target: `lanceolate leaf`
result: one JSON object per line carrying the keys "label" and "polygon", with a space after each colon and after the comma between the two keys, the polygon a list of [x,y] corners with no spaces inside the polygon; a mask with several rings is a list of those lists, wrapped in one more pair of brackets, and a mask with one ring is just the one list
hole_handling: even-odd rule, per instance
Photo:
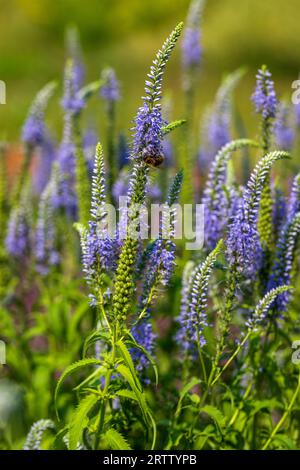
{"label": "lanceolate leaf", "polygon": [[73,415],[70,423],[69,434],[69,450],[75,450],[80,443],[83,431],[86,426],[88,422],[88,415],[89,413],[101,398],[97,395],[91,394],[82,399],[75,411]]}
{"label": "lanceolate leaf", "polygon": [[55,407],[57,415],[58,417],[57,404],[57,400],[62,384],[66,378],[75,372],[76,372],[88,366],[93,365],[100,365],[101,363],[102,362],[94,358],[88,358],[76,362],[69,366],[62,374],[57,383],[54,396]]}
{"label": "lanceolate leaf", "polygon": [[113,428],[110,428],[110,429],[106,431],[105,436],[112,450],[131,450],[131,448],[125,438],[117,431]]}

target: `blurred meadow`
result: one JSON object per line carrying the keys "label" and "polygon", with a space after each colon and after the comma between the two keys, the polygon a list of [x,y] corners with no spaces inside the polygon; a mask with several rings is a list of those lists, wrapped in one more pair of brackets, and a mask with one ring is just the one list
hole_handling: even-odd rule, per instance
{"label": "blurred meadow", "polygon": [[[74,0],[61,0],[54,2],[50,0],[0,0],[0,79],[7,83],[7,105],[0,108],[1,137],[11,141],[19,139],[19,131],[33,96],[47,81],[62,77],[65,52],[63,47],[66,27],[73,24],[79,28],[87,71],[88,80],[96,79],[105,64],[114,67],[122,85],[122,99],[119,105],[120,126],[128,130],[141,96],[144,76],[154,51],[158,49],[170,30],[180,20],[185,19],[189,1],[185,0],[89,0],[85,2]],[[253,112],[249,98],[255,82],[255,72],[262,63],[266,63],[274,75],[278,92],[289,95],[292,81],[297,79],[300,67],[299,62],[300,39],[298,18],[299,0],[208,0],[204,11],[202,40],[204,52],[201,77],[199,81],[196,111],[200,116],[207,103],[211,101],[223,75],[245,65],[248,71],[237,91],[237,100],[239,111],[248,117],[247,126],[253,126]],[[180,115],[182,105],[178,91],[180,78],[179,69],[180,54],[177,49],[166,80],[166,87],[174,98],[176,109],[173,114]],[[57,103],[54,99],[47,116],[55,133],[59,133],[62,118],[55,113]],[[93,101],[95,122],[101,129],[101,111],[97,100]]]}

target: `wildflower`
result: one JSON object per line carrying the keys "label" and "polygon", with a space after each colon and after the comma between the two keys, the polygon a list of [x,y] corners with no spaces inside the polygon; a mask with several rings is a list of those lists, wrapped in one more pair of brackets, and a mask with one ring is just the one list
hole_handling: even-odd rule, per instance
{"label": "wildflower", "polygon": [[267,317],[268,313],[275,301],[278,297],[291,291],[291,287],[287,285],[284,285],[279,287],[271,289],[258,303],[253,314],[250,318],[246,323],[246,325],[250,330],[257,331],[258,327],[263,324]]}
{"label": "wildflower", "polygon": [[182,62],[183,66],[186,71],[193,68],[197,67],[201,63],[202,53],[200,23],[203,8],[204,0],[192,0],[189,10],[187,20],[186,29],[185,27],[182,43]]}
{"label": "wildflower", "polygon": [[38,146],[42,144],[46,136],[46,129],[45,125],[44,118],[45,109],[47,105],[49,100],[53,94],[56,84],[52,82],[46,85],[37,95],[32,104],[27,118],[23,127],[22,134],[22,140],[27,144],[32,147]]}
{"label": "wildflower", "polygon": [[77,211],[77,198],[75,190],[75,147],[72,140],[72,132],[71,117],[69,113],[65,113],[64,119],[65,119],[63,135],[63,139],[58,151],[57,160],[61,174],[60,185],[56,200],[54,203],[57,207],[64,207],[68,215],[71,219],[75,219]]}
{"label": "wildflower", "polygon": [[[300,212],[297,212],[293,218],[289,219],[282,229],[279,238],[276,248],[275,256],[268,284],[268,288],[271,289],[284,285],[289,285],[292,277],[292,270],[295,256],[295,252],[300,231]],[[290,298],[290,292],[285,292],[279,296],[276,302],[276,307],[279,312],[285,312]]]}
{"label": "wildflower", "polygon": [[67,30],[66,43],[68,56],[73,62],[74,83],[76,83],[76,88],[78,89],[82,87],[84,82],[85,73],[85,69],[82,58],[82,54],[79,35],[77,28],[72,27]]}
{"label": "wildflower", "polygon": [[268,154],[258,163],[253,171],[245,189],[241,203],[233,220],[229,227],[229,233],[227,241],[227,254],[231,265],[235,266],[238,272],[243,273],[247,276],[253,278],[258,270],[261,260],[261,244],[257,226],[258,222],[259,205],[265,182],[273,163],[278,160],[284,158],[288,158],[289,154],[283,152],[272,152]]}
{"label": "wildflower", "polygon": [[84,107],[85,103],[83,98],[79,94],[80,87],[80,83],[78,83],[75,71],[74,63],[72,60],[68,60],[66,66],[65,70],[64,87],[64,95],[62,101],[62,105],[65,111],[69,112],[76,115],[79,114]]}
{"label": "wildflower", "polygon": [[[202,130],[202,138],[204,145],[201,151],[202,157],[205,156],[204,162],[213,158],[220,149],[230,142],[231,138],[231,130],[232,98],[233,92],[240,80],[243,74],[242,70],[239,69],[234,72],[225,78],[217,92],[213,106],[205,112],[204,123]],[[200,164],[203,162],[200,159]]]}
{"label": "wildflower", "polygon": [[288,151],[292,148],[295,136],[294,130],[291,126],[289,122],[290,110],[288,106],[284,103],[281,103],[278,110],[278,113],[274,128],[276,140],[278,147]]}
{"label": "wildflower", "polygon": [[46,136],[43,141],[39,150],[37,157],[37,162],[34,169],[33,180],[33,185],[34,189],[37,194],[41,194],[45,188],[49,180],[51,174],[51,170],[52,164],[56,157],[55,149],[52,141],[49,136]]}
{"label": "wildflower", "polygon": [[275,118],[277,109],[277,99],[274,87],[274,83],[272,79],[271,80],[272,75],[264,65],[258,72],[256,76],[257,79],[255,92],[253,93],[252,98],[257,113],[262,115],[264,119]]}
{"label": "wildflower", "polygon": [[182,30],[182,23],[175,28],[175,30],[163,45],[152,65],[146,81],[144,102],[142,107],[139,108],[135,121],[134,131],[133,158],[143,158],[146,153],[150,154],[154,157],[158,157],[162,152],[161,142],[163,137],[162,128],[164,122],[162,117],[160,99],[161,101],[161,88],[164,70],[169,59],[172,51]]}
{"label": "wildflower", "polygon": [[120,94],[119,83],[116,77],[115,71],[111,68],[106,68],[108,69],[104,69],[101,75],[101,79],[103,83],[103,84],[100,89],[100,93],[103,99],[107,101],[108,102],[114,102],[119,100],[120,98]]}
{"label": "wildflower", "polygon": [[242,199],[236,214],[229,228],[229,234],[227,240],[227,253],[230,264],[237,267],[237,271],[243,273],[251,278],[253,278],[259,269],[261,261],[261,248],[258,231],[257,232],[256,223],[250,222],[246,214],[244,200]]}
{"label": "wildflower", "polygon": [[205,217],[205,241],[208,249],[212,250],[216,245],[218,241],[222,236],[225,228],[230,219],[232,202],[235,197],[233,193],[231,194],[233,198],[230,197],[230,190],[229,192],[224,189],[226,184],[227,176],[227,170],[228,162],[231,156],[232,152],[249,145],[250,146],[258,146],[255,142],[245,139],[233,141],[223,147],[217,154],[212,164],[207,180],[202,201],[204,205]]}
{"label": "wildflower", "polygon": [[41,450],[41,444],[44,432],[48,430],[54,430],[55,428],[54,423],[50,420],[46,419],[42,419],[34,423],[31,428],[29,432],[24,445],[23,450]]}
{"label": "wildflower", "polygon": [[55,207],[53,204],[53,198],[56,194],[59,182],[58,179],[58,168],[54,167],[51,179],[42,194],[39,206],[37,226],[36,229],[34,250],[37,263],[37,269],[40,274],[44,275],[48,273],[50,267],[58,264],[60,260],[60,255],[56,246],[56,235],[55,212]]}
{"label": "wildflower", "polygon": [[106,207],[105,173],[103,152],[101,144],[97,144],[96,151],[94,169],[92,179],[92,191],[90,215],[91,219],[88,224],[87,228],[79,224],[79,228],[81,241],[83,270],[85,274],[87,281],[91,288],[91,294],[92,302],[96,297],[97,293],[102,284],[102,274],[116,270],[116,263],[119,253],[120,244],[117,239],[112,238],[109,234],[105,222],[107,214]]}
{"label": "wildflower", "polygon": [[17,259],[21,259],[25,257],[29,253],[30,245],[30,225],[27,195],[25,197],[24,193],[20,203],[20,204],[12,209],[9,219],[5,243],[7,251],[10,255]]}
{"label": "wildflower", "polygon": [[[147,181],[148,169],[143,160],[143,155],[150,150],[152,155],[156,158],[161,151],[162,128],[161,130],[162,121],[160,105],[161,86],[164,70],[182,30],[183,25],[179,24],[167,39],[158,53],[150,69],[149,80],[146,81],[146,95],[144,98],[144,105],[139,109],[136,117],[133,149],[132,156],[135,162],[133,167],[132,176],[129,184],[128,197],[130,204],[142,204],[145,198],[145,192]],[[136,258],[138,246],[138,241],[127,236],[122,247],[117,270],[113,303],[114,317],[120,319],[125,320],[130,307],[131,300],[131,296],[134,290],[133,277],[133,273],[136,262]],[[129,224],[137,218],[138,214],[136,212],[130,215]]]}
{"label": "wildflower", "polygon": [[287,220],[290,221],[293,219],[296,214],[296,213],[300,211],[300,174],[298,174],[294,179],[292,185],[290,194],[287,205]]}
{"label": "wildflower", "polygon": [[178,320],[180,327],[177,337],[178,342],[185,351],[194,354],[197,349],[197,345],[202,348],[206,343],[204,335],[204,329],[208,324],[206,311],[208,298],[208,284],[216,260],[222,248],[223,242],[221,240],[213,251],[207,257],[204,262],[197,266],[191,271],[190,266],[185,278],[183,286],[181,310]]}

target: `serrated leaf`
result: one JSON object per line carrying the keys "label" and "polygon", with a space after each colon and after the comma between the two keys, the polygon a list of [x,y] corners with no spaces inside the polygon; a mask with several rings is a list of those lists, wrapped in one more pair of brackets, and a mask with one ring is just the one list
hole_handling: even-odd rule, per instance
{"label": "serrated leaf", "polygon": [[105,437],[107,440],[112,450],[132,450],[130,446],[124,437],[117,431],[113,428],[109,428],[105,433]]}
{"label": "serrated leaf", "polygon": [[88,359],[83,359],[76,362],[70,365],[62,374],[57,383],[54,396],[54,403],[57,416],[59,420],[59,417],[57,407],[57,397],[63,382],[68,376],[81,369],[88,366],[93,365],[100,365],[101,363],[102,362],[97,359],[93,358],[86,358]]}
{"label": "serrated leaf", "polygon": [[80,443],[83,431],[88,421],[87,415],[92,409],[100,399],[100,397],[96,395],[88,395],[80,402],[78,406],[74,412],[70,423],[69,432],[69,450],[76,450],[79,443]]}

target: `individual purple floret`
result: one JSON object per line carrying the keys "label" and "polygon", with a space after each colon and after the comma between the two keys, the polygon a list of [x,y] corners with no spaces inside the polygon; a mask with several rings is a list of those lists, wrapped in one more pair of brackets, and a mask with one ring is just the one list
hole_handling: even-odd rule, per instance
{"label": "individual purple floret", "polygon": [[114,102],[119,100],[120,98],[120,88],[119,83],[116,77],[115,71],[111,68],[104,69],[101,75],[101,79],[103,82],[103,84],[100,89],[100,93],[103,99],[109,102]]}
{"label": "individual purple floret", "polygon": [[272,79],[271,80],[272,75],[264,65],[258,72],[256,76],[257,79],[256,84],[256,88],[252,96],[252,100],[255,106],[256,112],[262,115],[264,119],[275,118],[277,109],[277,99],[274,87],[274,83]]}
{"label": "individual purple floret", "polygon": [[275,136],[278,147],[284,150],[291,150],[294,142],[295,136],[295,132],[291,125],[289,118],[290,118],[290,109],[285,103],[281,103],[279,107],[278,113],[274,128]]}

